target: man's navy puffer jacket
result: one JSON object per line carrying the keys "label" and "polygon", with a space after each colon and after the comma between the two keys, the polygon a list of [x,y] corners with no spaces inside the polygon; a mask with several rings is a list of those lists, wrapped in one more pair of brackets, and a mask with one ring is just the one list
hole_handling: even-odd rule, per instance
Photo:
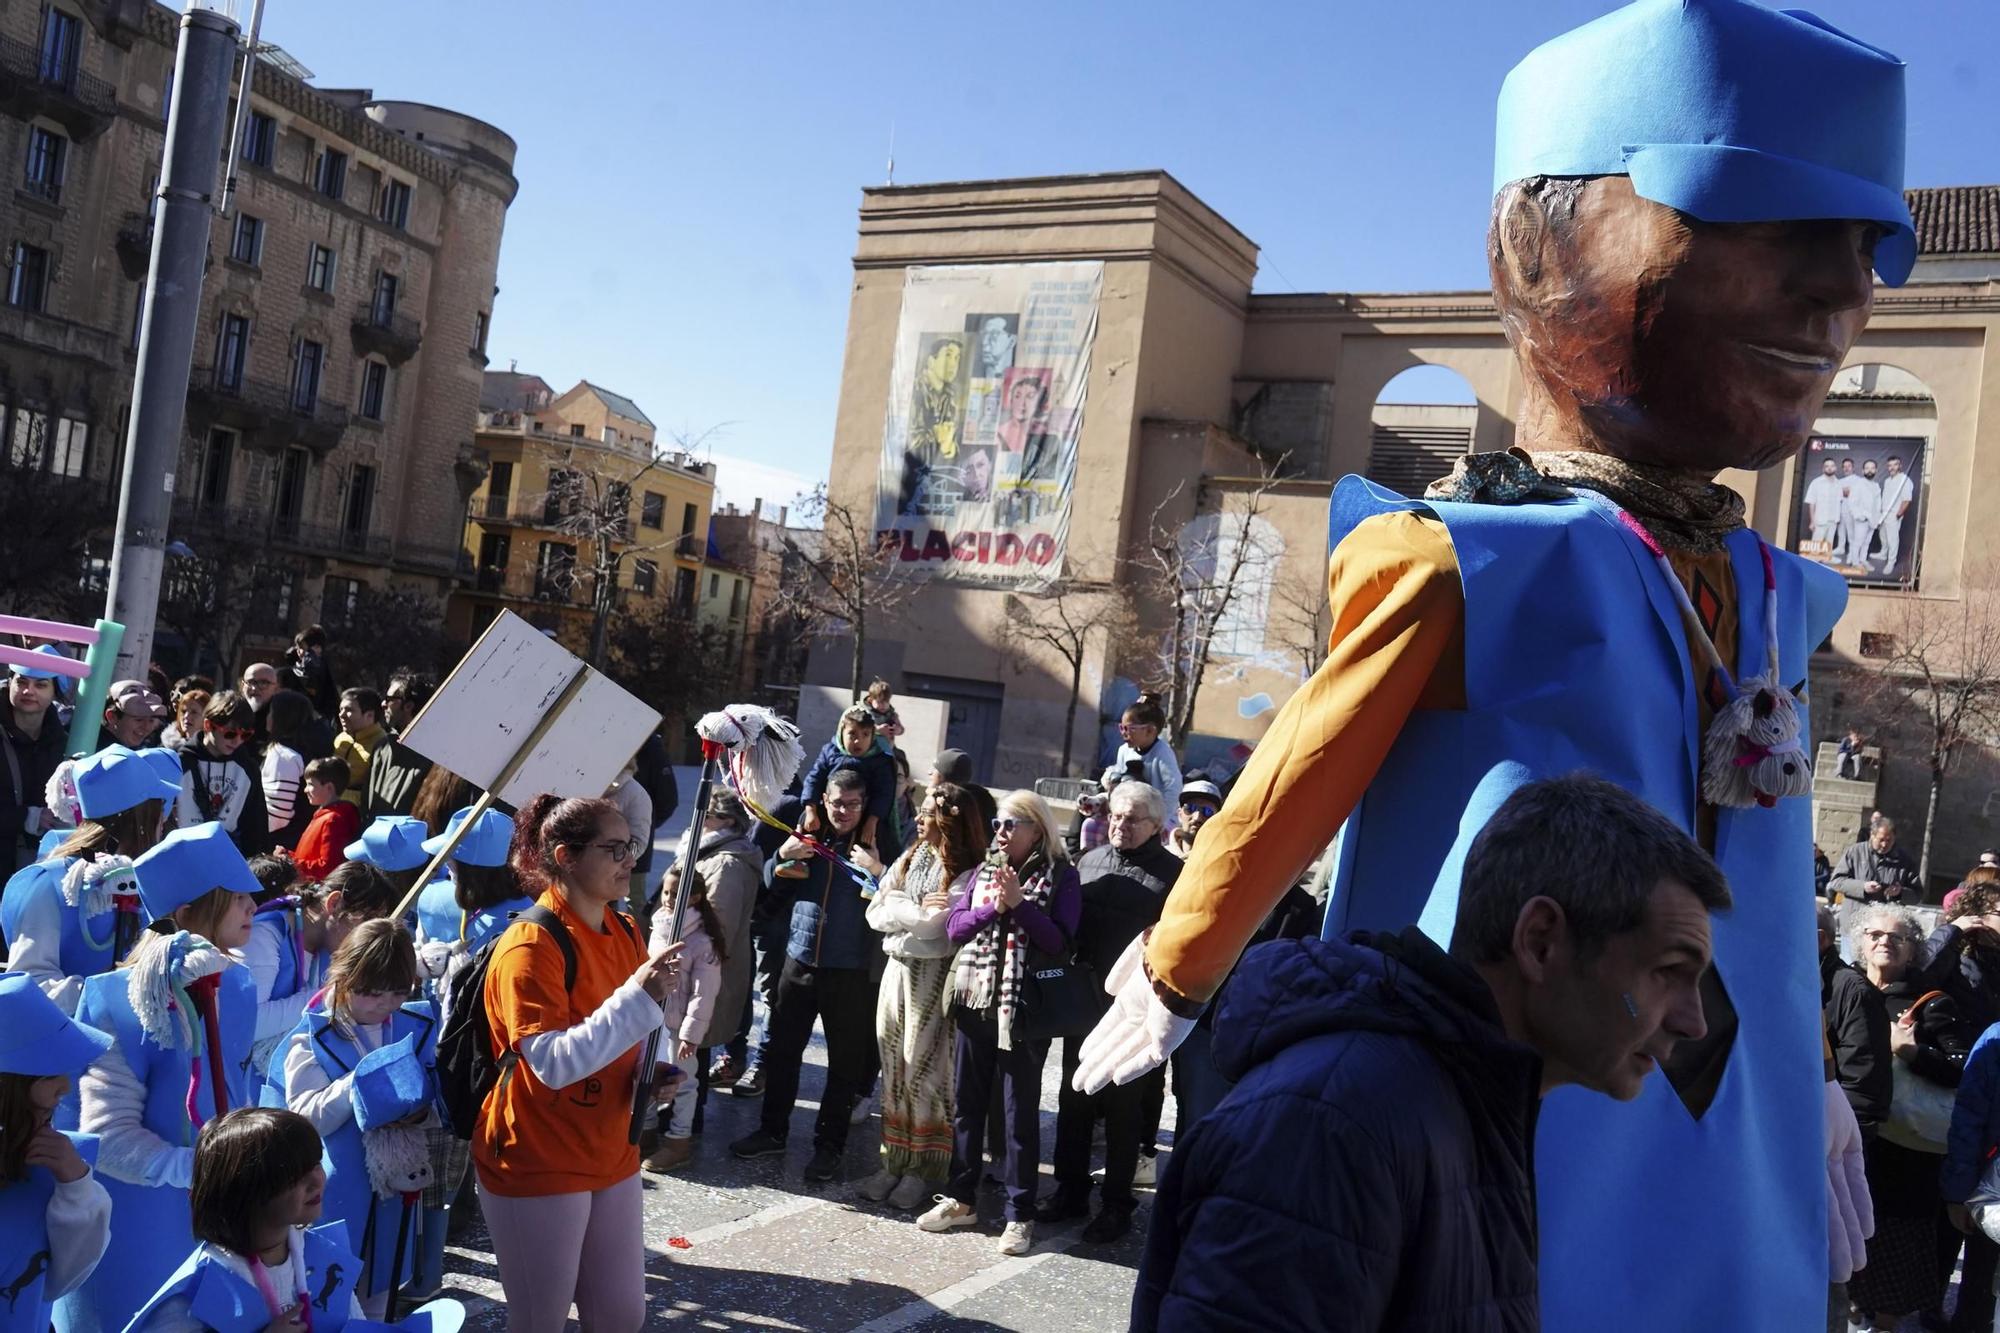
{"label": "man's navy puffer jacket", "polygon": [[1272,942],[1252,950],[1238,968],[1215,1021],[1215,1055],[1235,1089],[1177,1145],[1161,1186],[1134,1300],[1132,1328],[1151,1330],[1530,1330],[1539,1326],[1532,1145],[1539,1100],[1540,1059],[1504,1034],[1490,993],[1478,976],[1412,929],[1395,936]]}

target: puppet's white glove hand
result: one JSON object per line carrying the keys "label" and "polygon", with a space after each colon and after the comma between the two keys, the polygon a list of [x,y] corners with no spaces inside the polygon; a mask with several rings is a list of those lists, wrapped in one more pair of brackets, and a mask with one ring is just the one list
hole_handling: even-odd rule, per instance
{"label": "puppet's white glove hand", "polygon": [[1113,999],[1111,1007],[1082,1045],[1073,1086],[1082,1093],[1096,1093],[1111,1083],[1125,1084],[1162,1065],[1195,1025],[1195,1019],[1181,1017],[1169,1010],[1155,992],[1143,964],[1144,934],[1132,941],[1114,967],[1104,986]]}
{"label": "puppet's white glove hand", "polygon": [[1837,1080],[1825,1083],[1826,1163],[1828,1188],[1829,1282],[1841,1283],[1866,1264],[1865,1240],[1875,1231],[1872,1200],[1865,1174],[1861,1134],[1851,1105]]}

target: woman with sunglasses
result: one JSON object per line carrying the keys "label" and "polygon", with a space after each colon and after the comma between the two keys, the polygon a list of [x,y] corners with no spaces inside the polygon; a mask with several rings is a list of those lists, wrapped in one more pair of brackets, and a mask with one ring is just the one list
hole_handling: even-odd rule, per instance
{"label": "woman with sunglasses", "polygon": [[1013,791],[1001,799],[993,826],[993,857],[954,899],[946,934],[958,951],[949,993],[957,1031],[954,1070],[957,1085],[951,1177],[945,1192],[917,1223],[925,1231],[942,1231],[977,1224],[975,1204],[990,1097],[996,1076],[1003,1082],[1007,1128],[1005,1225],[999,1249],[1008,1256],[1023,1254],[1032,1246],[1038,1175],[1041,1078],[1048,1043],[1015,1038],[1012,1030],[1025,976],[1035,961],[1069,956],[1081,910],[1080,882],[1046,803],[1031,791]]}
{"label": "woman with sunglasses", "polygon": [[[560,798],[543,793],[518,812],[511,858],[520,881],[540,894],[535,905],[549,917],[517,919],[495,941],[484,983],[484,1009],[503,1072],[473,1131],[472,1156],[513,1333],[560,1333],[574,1301],[583,1327],[601,1333],[637,1333],[644,1320],[646,1274],[639,1153],[630,1133],[636,1079],[646,1079],[656,1101],[670,1100],[680,1076],[664,1043],[652,1069],[639,1068],[645,1039],[663,1022],[661,1002],[677,979],[679,945],[650,955],[637,925],[619,909],[629,893],[630,831],[616,803],[603,799]],[[567,985],[564,952],[554,930],[566,934],[576,960],[573,982]]]}
{"label": "woman with sunglasses", "polygon": [[263,792],[261,767],[253,747],[246,744],[255,736],[256,716],[248,701],[233,690],[214,694],[203,713],[202,732],[179,747],[183,772],[181,792],[175,807],[175,824],[185,829],[210,820],[221,823],[245,857],[266,851],[274,844]]}

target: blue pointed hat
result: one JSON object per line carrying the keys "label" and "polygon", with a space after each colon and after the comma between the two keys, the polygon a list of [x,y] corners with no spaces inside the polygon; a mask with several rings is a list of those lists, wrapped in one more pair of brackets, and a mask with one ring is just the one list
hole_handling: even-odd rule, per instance
{"label": "blue pointed hat", "polygon": [[0,1073],[42,1077],[78,1074],[113,1044],[111,1036],[71,1018],[39,989],[31,975],[21,972],[0,972]]}
{"label": "blue pointed hat", "polygon": [[360,835],[358,839],[345,847],[343,853],[348,860],[366,861],[384,871],[393,872],[419,868],[426,864],[431,854],[423,848],[429,829],[424,821],[410,816],[384,815],[376,818]]}
{"label": "blue pointed hat", "polygon": [[156,846],[136,859],[133,866],[142,903],[154,920],[165,918],[177,909],[218,888],[250,895],[261,893],[262,886],[220,822],[209,822],[173,831]]}
{"label": "blue pointed hat", "polygon": [[[480,814],[478,821],[453,850],[451,859],[465,864],[483,866],[501,866],[506,864],[508,851],[514,832],[514,820],[499,812],[489,809]],[[471,806],[456,812],[449,818],[445,830],[422,844],[424,852],[434,855],[445,846],[451,835],[463,824],[471,812]]]}
{"label": "blue pointed hat", "polygon": [[75,764],[72,776],[82,814],[88,819],[101,819],[129,809],[148,799],[174,802],[181,789],[181,762],[178,755],[164,750],[135,751],[114,743]]}
{"label": "blue pointed hat", "polygon": [[1875,270],[1887,285],[1902,285],[1916,260],[1916,241],[1903,190],[1905,127],[1904,66],[1899,59],[1800,10],[1776,11],[1746,0],[1639,0],[1538,46],[1508,74],[1499,96],[1494,189],[1528,177],[1630,176],[1636,194],[1711,223],[1760,222],[1839,218],[1874,221],[1889,229],[1875,251]]}

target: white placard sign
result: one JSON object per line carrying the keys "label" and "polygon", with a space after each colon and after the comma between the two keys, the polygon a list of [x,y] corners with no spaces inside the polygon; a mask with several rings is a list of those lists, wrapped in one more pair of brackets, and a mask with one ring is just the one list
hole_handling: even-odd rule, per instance
{"label": "white placard sign", "polygon": [[[402,737],[412,748],[516,808],[544,790],[562,796],[600,796],[661,721],[660,715],[514,613],[503,611],[463,658]],[[584,685],[509,779],[500,779],[525,742],[579,671],[589,672]]]}

